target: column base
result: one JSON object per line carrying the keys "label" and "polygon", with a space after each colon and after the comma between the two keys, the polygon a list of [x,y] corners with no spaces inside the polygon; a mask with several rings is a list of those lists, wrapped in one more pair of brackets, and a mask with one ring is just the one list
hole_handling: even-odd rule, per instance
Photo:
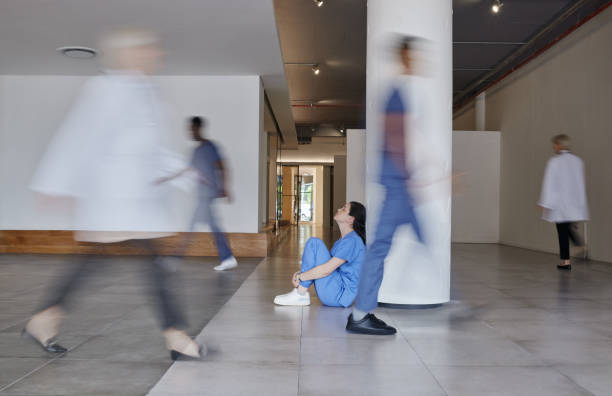
{"label": "column base", "polygon": [[414,310],[425,309],[429,309],[441,307],[444,303],[428,304],[403,304],[383,303],[379,303],[378,305],[379,307],[397,309],[409,309]]}

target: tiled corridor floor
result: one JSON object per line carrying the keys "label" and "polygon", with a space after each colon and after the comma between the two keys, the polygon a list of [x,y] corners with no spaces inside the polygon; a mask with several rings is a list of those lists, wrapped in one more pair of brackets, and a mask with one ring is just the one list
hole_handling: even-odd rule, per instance
{"label": "tiled corridor floor", "polygon": [[[315,297],[309,307],[277,307],[271,302],[274,295],[290,290],[289,276],[298,268],[299,256],[307,237],[314,233],[331,242],[330,234],[300,226],[299,231],[289,234],[274,254],[260,262],[252,272],[254,261],[247,261],[238,272],[214,274],[208,265],[187,264],[186,296],[190,317],[201,316],[190,331],[211,348],[204,362],[177,362],[170,367],[151,312],[140,308],[146,301],[123,299],[132,270],[122,265],[127,280],[119,282],[106,280],[105,293],[86,293],[90,309],[84,305],[72,318],[74,332],[65,334],[64,341],[75,349],[64,357],[51,361],[39,350],[18,338],[17,330],[36,300],[39,284],[46,276],[49,263],[61,260],[52,256],[0,256],[1,289],[0,380],[4,385],[47,363],[0,394],[129,394],[174,395],[416,395],[476,396],[481,395],[612,395],[612,264],[576,261],[571,273],[557,271],[555,255],[496,245],[454,245],[452,253],[452,301],[439,308],[427,310],[378,309],[378,315],[399,328],[397,336],[380,337],[346,334],[344,327],[349,310],[323,307]],[[110,324],[101,335],[94,335],[101,323]],[[105,317],[106,310],[118,316],[114,321]]]}

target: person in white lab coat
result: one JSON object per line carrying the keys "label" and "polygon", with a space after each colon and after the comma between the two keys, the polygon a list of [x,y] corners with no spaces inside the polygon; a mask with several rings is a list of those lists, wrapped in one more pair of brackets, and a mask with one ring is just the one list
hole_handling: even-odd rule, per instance
{"label": "person in white lab coat", "polygon": [[550,159],[547,164],[543,181],[541,195],[538,204],[542,209],[542,219],[556,224],[558,234],[561,262],[557,267],[564,270],[571,270],[569,246],[571,240],[575,245],[582,246],[582,241],[576,230],[576,223],[589,220],[588,208],[585,183],[584,166],[583,161],[577,156],[570,152],[570,138],[565,134],[553,136],[552,140],[555,156]]}
{"label": "person in white lab coat", "polygon": [[[147,252],[152,289],[158,303],[164,336],[172,358],[200,358],[204,352],[203,346],[198,345],[180,328],[186,325],[182,311],[169,284],[173,270],[158,256],[159,248],[158,238],[171,235],[170,185],[155,183],[158,178],[184,167],[186,163],[168,149],[169,129],[165,126],[164,113],[156,87],[148,75],[154,71],[161,54],[155,35],[144,31],[122,31],[111,34],[102,42],[104,59],[111,70],[87,82],[78,100],[42,159],[31,185],[32,190],[47,196],[68,197],[74,202],[74,219],[75,239],[98,244],[122,242]],[[25,327],[24,333],[36,340],[48,353],[65,353],[67,349],[55,342],[60,320],[67,302],[88,274],[100,265],[93,257],[85,257],[75,270],[63,276]]]}

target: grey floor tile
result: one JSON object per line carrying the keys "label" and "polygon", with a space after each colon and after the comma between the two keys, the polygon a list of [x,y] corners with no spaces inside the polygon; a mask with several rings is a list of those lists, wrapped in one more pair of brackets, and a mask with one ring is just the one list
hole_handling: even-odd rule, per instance
{"label": "grey floor tile", "polygon": [[597,396],[606,396],[612,394],[612,365],[595,365],[591,366],[587,365],[566,365],[564,366],[555,366],[556,369],[564,374],[576,383],[591,392]]}
{"label": "grey floor tile", "polygon": [[430,396],[445,396],[445,393],[428,370],[424,366],[411,365],[407,366],[399,365],[388,365],[380,364],[375,366],[367,365],[322,365],[304,366],[300,370],[299,395],[304,396],[366,395],[402,396],[407,395]]}
{"label": "grey floor tile", "polygon": [[238,363],[214,362],[179,362],[172,367],[150,393],[151,396],[170,395],[216,395],[232,396],[255,395],[293,396],[297,394],[298,384],[298,370],[295,365],[284,364]]}
{"label": "grey floor tile", "polygon": [[42,366],[49,361],[48,359],[28,358],[0,358],[0,389],[1,389],[31,372],[36,369]]}
{"label": "grey floor tile", "polygon": [[445,366],[429,366],[432,372],[449,396],[482,396],[486,395],[505,396],[524,396],[528,395],[541,396],[569,396],[592,395],[589,392],[553,369],[545,367],[471,367]]}
{"label": "grey floor tile", "polygon": [[438,339],[417,338],[409,340],[411,345],[427,365],[449,365],[472,366],[489,365],[493,366],[500,365],[543,365],[543,361],[527,351],[517,344],[505,338],[446,338]]}
{"label": "grey floor tile", "polygon": [[408,343],[401,336],[395,335],[390,337],[366,338],[302,338],[301,347],[301,362],[302,366],[311,365],[353,365],[399,364],[407,365],[412,364],[420,365],[421,361]]}
{"label": "grey floor tile", "polygon": [[514,340],[524,341],[531,340],[606,340],[610,341],[611,339],[605,335],[593,329],[589,329],[583,325],[568,321],[545,321],[547,322],[535,321],[500,320],[486,321],[496,333]]}
{"label": "grey floor tile", "polygon": [[160,376],[167,370],[169,363],[152,363],[140,362],[139,364],[90,360],[67,360],[57,359],[4,391],[7,394],[65,395],[92,395],[96,394],[115,395],[141,395],[146,393]]}
{"label": "grey floor tile", "polygon": [[239,338],[204,336],[198,336],[196,339],[207,346],[208,350],[208,354],[205,360],[211,362],[235,362],[271,364],[280,363],[295,364],[299,363],[300,341],[299,337],[249,337]]}
{"label": "grey floor tile", "polygon": [[612,364],[612,341],[586,340],[573,340],[569,339],[563,340],[551,340],[527,341],[516,341],[533,355],[552,365],[575,364],[577,365],[582,364],[586,365],[593,364]]}

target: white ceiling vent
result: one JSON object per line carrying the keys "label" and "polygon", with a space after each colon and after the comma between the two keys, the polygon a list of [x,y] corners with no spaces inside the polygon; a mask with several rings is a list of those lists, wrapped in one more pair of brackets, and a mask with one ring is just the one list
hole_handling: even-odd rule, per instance
{"label": "white ceiling vent", "polygon": [[57,51],[68,57],[72,58],[81,59],[89,59],[94,57],[98,54],[96,50],[88,47],[76,46],[66,46],[57,48]]}

